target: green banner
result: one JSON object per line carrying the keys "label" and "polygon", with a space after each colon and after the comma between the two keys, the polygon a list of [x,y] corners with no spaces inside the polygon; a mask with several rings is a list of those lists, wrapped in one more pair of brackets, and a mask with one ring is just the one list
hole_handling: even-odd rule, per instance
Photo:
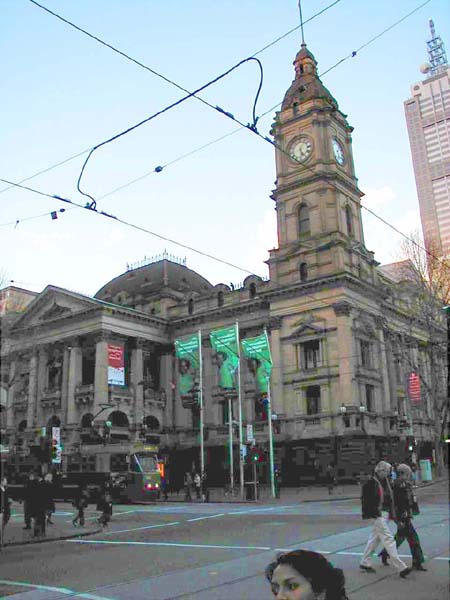
{"label": "green banner", "polygon": [[193,335],[182,339],[175,340],[175,349],[178,360],[178,389],[181,396],[185,396],[195,392],[195,387],[199,380],[199,367],[200,363],[199,346],[199,337],[197,333]]}
{"label": "green banner", "polygon": [[210,332],[210,339],[212,347],[215,352],[214,356],[219,372],[219,387],[226,390],[230,390],[237,389],[237,372],[239,361],[239,352],[237,330],[236,326],[225,328]]}
{"label": "green banner", "polygon": [[267,333],[266,332],[256,337],[242,340],[241,345],[244,358],[247,360],[249,368],[255,378],[256,388],[258,393],[267,395],[272,367],[272,361]]}

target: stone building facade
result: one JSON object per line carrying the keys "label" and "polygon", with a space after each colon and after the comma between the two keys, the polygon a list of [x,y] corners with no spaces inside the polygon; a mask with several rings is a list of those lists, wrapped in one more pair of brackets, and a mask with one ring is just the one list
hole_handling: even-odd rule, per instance
{"label": "stone building facade", "polygon": [[[237,290],[223,284],[213,285],[180,261],[166,255],[125,272],[102,287],[93,298],[48,285],[9,326],[2,339],[2,427],[16,468],[26,468],[28,455],[42,437],[42,427],[61,426],[64,470],[93,468],[96,453],[110,451],[110,470],[118,470],[132,444],[141,439],[159,444],[173,487],[181,486],[182,474],[194,464],[199,467],[199,407],[184,408],[176,387],[177,365],[174,353],[174,340],[201,330],[202,336],[206,465],[211,484],[227,482],[228,402],[220,388],[209,340],[209,331],[238,323],[241,338],[252,337],[267,329],[274,363],[271,382],[275,460],[286,486],[321,479],[329,462],[335,462],[340,478],[354,479],[382,457],[397,461],[407,459],[407,438],[415,439],[416,458],[432,456],[434,435],[434,399],[424,386],[419,404],[412,404],[408,395],[408,377],[412,370],[420,370],[422,379],[434,378],[433,394],[445,394],[444,354],[440,355],[438,365],[429,363],[430,338],[445,337],[443,328],[432,333],[410,318],[411,287],[390,268],[381,267],[364,243],[359,189],[354,169],[350,126],[336,101],[319,80],[314,56],[303,45],[295,60],[295,78],[276,116],[272,131],[276,145],[277,183],[272,195],[277,214],[279,247],[270,252],[268,281],[251,274]],[[244,424],[252,424],[257,446],[267,450],[269,437],[266,409],[255,389],[252,373],[242,364],[242,403]],[[108,344],[119,344],[125,348],[125,386],[107,384]],[[268,480],[268,459],[258,465],[260,480]],[[111,423],[107,445],[100,443],[105,420]],[[235,463],[239,463],[238,439],[235,434]],[[233,398],[233,416],[238,415],[237,398]]]}

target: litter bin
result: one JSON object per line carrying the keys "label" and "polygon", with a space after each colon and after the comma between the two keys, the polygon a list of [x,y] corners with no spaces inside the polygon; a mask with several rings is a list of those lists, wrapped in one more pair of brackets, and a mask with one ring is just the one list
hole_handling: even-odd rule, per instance
{"label": "litter bin", "polygon": [[432,481],[432,475],[431,460],[429,459],[423,459],[419,461],[420,467],[420,473],[422,481]]}

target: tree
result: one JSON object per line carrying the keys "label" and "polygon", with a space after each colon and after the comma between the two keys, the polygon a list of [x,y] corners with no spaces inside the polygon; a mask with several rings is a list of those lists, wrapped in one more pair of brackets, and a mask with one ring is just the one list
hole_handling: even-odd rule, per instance
{"label": "tree", "polygon": [[[431,402],[434,425],[434,443],[438,473],[441,477],[444,473],[443,442],[449,411],[449,403],[447,383],[448,372],[447,323],[447,316],[443,308],[450,304],[450,247],[446,253],[438,242],[430,241],[424,243],[419,233],[415,230],[401,245],[401,254],[408,272],[407,285],[411,293],[408,305],[408,312],[410,333],[404,347],[410,346],[410,351],[405,352],[403,356],[411,371],[418,374],[422,388]],[[413,330],[423,330],[427,339],[421,340],[420,348],[411,348],[411,343],[416,346],[417,335],[413,335]]]}

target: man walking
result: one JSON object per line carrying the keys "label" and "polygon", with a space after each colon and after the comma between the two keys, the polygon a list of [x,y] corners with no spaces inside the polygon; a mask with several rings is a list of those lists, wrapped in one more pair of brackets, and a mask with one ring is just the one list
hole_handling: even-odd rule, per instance
{"label": "man walking", "polygon": [[393,565],[399,573],[400,577],[404,578],[412,571],[399,557],[393,535],[388,526],[388,519],[396,519],[392,489],[389,480],[391,465],[385,461],[381,461],[376,465],[374,475],[365,483],[362,489],[362,518],[371,521],[372,528],[360,565],[360,569],[367,572],[375,572],[370,561],[371,554],[375,551],[380,542],[389,554]]}

